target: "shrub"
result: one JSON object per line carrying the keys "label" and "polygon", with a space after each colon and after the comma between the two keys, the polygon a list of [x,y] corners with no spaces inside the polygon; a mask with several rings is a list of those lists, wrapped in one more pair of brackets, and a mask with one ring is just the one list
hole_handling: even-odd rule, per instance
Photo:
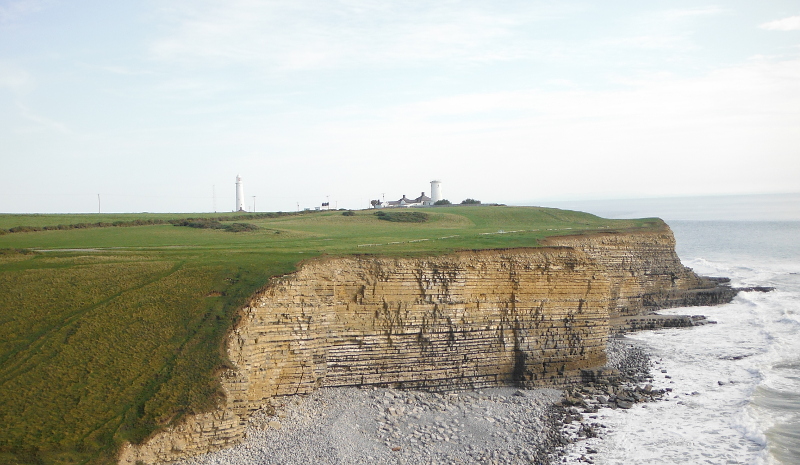
{"label": "shrub", "polygon": [[482,203],[478,200],[467,198],[461,202],[462,205],[479,204],[481,204]]}
{"label": "shrub", "polygon": [[434,205],[452,205],[452,204],[449,200],[445,199],[442,199],[435,202]]}
{"label": "shrub", "polygon": [[185,220],[174,222],[174,226],[183,226],[195,228],[208,229],[226,229],[228,226],[221,224],[218,220],[198,219],[187,219]]}
{"label": "shrub", "polygon": [[194,218],[189,218],[189,219],[174,221],[171,223],[175,226],[180,226],[204,229],[220,229],[232,232],[241,232],[254,231],[259,229],[259,227],[253,224],[247,223],[241,223],[223,224],[216,219]]}
{"label": "shrub", "polygon": [[403,211],[399,212],[388,213],[384,212],[376,212],[375,215],[380,219],[395,222],[400,222],[419,223],[426,222],[429,218],[428,214],[421,212],[414,212]]}
{"label": "shrub", "polygon": [[9,229],[8,231],[13,233],[22,232],[31,232],[42,231],[42,227],[28,226],[17,226]]}
{"label": "shrub", "polygon": [[229,232],[245,232],[254,231],[259,229],[259,227],[253,224],[247,223],[234,223],[230,225],[223,226],[224,229]]}
{"label": "shrub", "polygon": [[0,255],[17,255],[15,254],[30,255],[37,253],[29,249],[13,248],[0,248]]}
{"label": "shrub", "polygon": [[349,216],[347,217],[355,216],[355,213],[352,211],[345,211],[341,214],[344,216]]}
{"label": "shrub", "polygon": [[218,225],[221,221],[228,222],[249,219],[267,219],[307,214],[312,212],[281,212],[253,213],[231,216],[227,216],[196,218],[158,219],[149,218],[145,219],[138,219],[127,221],[119,220],[112,222],[104,222],[100,221],[92,223],[79,223],[37,226],[16,226],[9,229],[0,229],[0,235],[11,233],[18,233],[42,231],[116,227],[125,227],[170,224],[177,226],[185,226],[203,228],[228,229],[226,225]]}

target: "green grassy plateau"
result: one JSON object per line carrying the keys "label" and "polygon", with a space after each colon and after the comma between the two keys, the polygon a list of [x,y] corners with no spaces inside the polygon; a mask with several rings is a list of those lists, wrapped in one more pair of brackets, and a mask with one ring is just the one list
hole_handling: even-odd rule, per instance
{"label": "green grassy plateau", "polygon": [[[338,211],[284,215],[271,218],[254,214],[0,215],[0,464],[96,464],[113,462],[116,450],[123,441],[142,441],[157,430],[180,420],[183,416],[213,408],[221,396],[215,374],[227,363],[222,340],[236,318],[238,309],[273,276],[294,272],[299,262],[321,255],[375,254],[388,255],[439,254],[457,250],[537,246],[537,240],[547,236],[600,230],[660,227],[661,220],[608,220],[584,213],[543,208],[486,206],[482,207],[447,207],[419,210],[429,215],[424,222],[386,221],[366,210],[347,217]],[[186,219],[202,217],[249,223],[258,226],[256,231],[234,232],[230,230],[161,224],[134,226],[135,221]],[[8,232],[61,225],[105,222],[107,227],[87,226],[26,232]]]}

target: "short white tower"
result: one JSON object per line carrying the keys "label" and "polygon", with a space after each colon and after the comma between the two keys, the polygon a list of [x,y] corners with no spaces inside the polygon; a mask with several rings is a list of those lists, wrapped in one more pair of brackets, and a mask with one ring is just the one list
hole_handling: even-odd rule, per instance
{"label": "short white tower", "polygon": [[241,212],[245,211],[243,187],[242,179],[240,175],[236,175],[236,211]]}
{"label": "short white tower", "polygon": [[441,181],[437,180],[430,181],[431,187],[431,202],[434,203],[442,199],[441,188]]}

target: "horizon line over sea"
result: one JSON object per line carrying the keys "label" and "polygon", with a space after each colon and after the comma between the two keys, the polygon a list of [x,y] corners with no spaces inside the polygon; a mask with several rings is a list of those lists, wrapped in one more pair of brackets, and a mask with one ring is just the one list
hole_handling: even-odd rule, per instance
{"label": "horizon line over sea", "polygon": [[800,193],[784,193],[780,194],[718,195],[697,196],[638,198],[531,201],[529,205],[582,211],[611,219],[627,219],[649,217],[658,217],[666,221],[682,220],[691,221],[800,221]]}

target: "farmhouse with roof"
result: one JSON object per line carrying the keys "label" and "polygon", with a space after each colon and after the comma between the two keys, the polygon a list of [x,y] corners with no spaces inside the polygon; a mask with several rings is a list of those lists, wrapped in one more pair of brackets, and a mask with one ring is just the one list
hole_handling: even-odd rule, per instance
{"label": "farmhouse with roof", "polygon": [[441,200],[441,196],[440,181],[434,180],[436,181],[431,181],[432,196],[430,197],[426,196],[424,190],[420,196],[414,199],[410,199],[403,195],[399,200],[391,201],[372,200],[370,203],[373,208],[387,208],[410,207],[417,207],[430,206],[434,205],[436,201]]}

